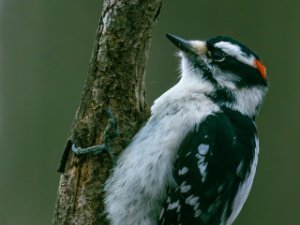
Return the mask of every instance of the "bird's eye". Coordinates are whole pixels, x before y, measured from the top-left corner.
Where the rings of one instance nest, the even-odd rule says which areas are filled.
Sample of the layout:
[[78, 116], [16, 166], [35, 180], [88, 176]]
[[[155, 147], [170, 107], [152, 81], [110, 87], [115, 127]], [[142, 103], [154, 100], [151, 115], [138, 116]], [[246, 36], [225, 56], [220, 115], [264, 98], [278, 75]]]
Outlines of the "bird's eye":
[[223, 52], [220, 50], [216, 50], [218, 49], [212, 51], [208, 51], [208, 55], [213, 61], [217, 62], [221, 62], [225, 60], [225, 56], [224, 52]]

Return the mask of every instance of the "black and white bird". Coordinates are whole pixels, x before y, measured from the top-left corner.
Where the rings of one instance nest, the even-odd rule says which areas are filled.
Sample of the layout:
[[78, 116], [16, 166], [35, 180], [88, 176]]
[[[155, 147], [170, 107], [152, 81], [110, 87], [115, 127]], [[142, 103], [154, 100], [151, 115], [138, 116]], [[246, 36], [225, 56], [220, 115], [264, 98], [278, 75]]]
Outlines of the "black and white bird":
[[166, 36], [180, 49], [181, 65], [181, 78], [179, 82], [156, 100], [151, 108], [152, 114], [146, 124], [135, 136], [118, 160], [117, 164], [105, 186], [105, 205], [108, 218], [112, 225], [231, 225], [241, 210], [243, 206], [251, 188], [257, 165], [259, 147], [255, 119], [267, 90], [267, 81], [266, 70], [259, 57], [246, 46], [228, 37], [219, 36], [203, 41], [194, 40], [190, 41], [182, 39], [170, 34]]

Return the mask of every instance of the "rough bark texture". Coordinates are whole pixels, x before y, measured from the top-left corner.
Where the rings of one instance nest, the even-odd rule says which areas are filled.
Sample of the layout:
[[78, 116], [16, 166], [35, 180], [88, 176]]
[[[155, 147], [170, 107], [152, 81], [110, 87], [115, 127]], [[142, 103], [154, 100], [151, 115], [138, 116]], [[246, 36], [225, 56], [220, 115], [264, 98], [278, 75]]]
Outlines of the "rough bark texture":
[[144, 82], [147, 57], [151, 36], [151, 29], [158, 16], [163, 0], [105, 0], [99, 25], [96, 34], [96, 38], [82, 98], [71, 129], [59, 171], [63, 172], [61, 176], [53, 221], [54, 225], [69, 224], [83, 225], [102, 224], [109, 224], [105, 219], [103, 201], [103, 186], [111, 168], [111, 164], [108, 154], [88, 155], [81, 157], [77, 157], [69, 150], [73, 142], [80, 147], [92, 146], [103, 142], [103, 133], [107, 124], [107, 115], [103, 110], [109, 108], [117, 119], [121, 134], [112, 145], [115, 155], [119, 154], [126, 145], [149, 114], [149, 109], [145, 102], [145, 89]]

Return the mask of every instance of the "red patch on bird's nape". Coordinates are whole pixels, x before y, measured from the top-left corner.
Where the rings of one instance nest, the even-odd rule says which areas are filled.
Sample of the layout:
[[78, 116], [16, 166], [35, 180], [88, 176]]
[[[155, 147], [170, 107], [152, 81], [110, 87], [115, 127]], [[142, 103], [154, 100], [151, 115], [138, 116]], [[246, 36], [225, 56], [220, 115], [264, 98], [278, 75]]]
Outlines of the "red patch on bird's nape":
[[260, 60], [256, 59], [255, 61], [255, 65], [257, 69], [260, 73], [263, 79], [266, 80], [267, 80], [267, 77], [266, 68]]

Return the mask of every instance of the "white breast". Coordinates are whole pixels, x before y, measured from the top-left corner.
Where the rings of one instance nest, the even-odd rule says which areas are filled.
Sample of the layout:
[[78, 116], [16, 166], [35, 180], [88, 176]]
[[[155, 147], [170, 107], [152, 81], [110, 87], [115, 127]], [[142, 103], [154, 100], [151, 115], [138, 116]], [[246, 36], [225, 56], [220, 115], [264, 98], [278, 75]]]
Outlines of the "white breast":
[[219, 111], [219, 107], [206, 97], [196, 86], [186, 90], [186, 84], [179, 83], [155, 101], [155, 103], [152, 108], [152, 115], [147, 123], [137, 134], [130, 145], [124, 150], [112, 175], [108, 180], [105, 187], [106, 195], [105, 202], [107, 214], [112, 225], [156, 225], [166, 194], [166, 187], [172, 184], [172, 167], [177, 149], [189, 130], [196, 124], [200, 122], [208, 115], [214, 112]]

